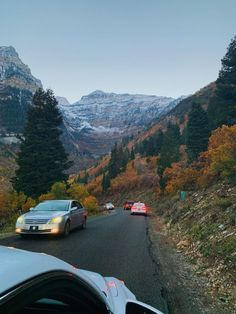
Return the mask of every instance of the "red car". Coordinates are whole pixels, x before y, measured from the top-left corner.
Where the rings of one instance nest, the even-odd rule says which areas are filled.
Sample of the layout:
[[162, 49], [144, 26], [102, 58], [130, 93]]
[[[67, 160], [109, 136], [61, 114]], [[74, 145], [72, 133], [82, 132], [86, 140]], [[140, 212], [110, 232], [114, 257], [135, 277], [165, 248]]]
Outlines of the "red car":
[[133, 207], [134, 201], [126, 201], [123, 205], [123, 209], [126, 210], [131, 210], [132, 205]]
[[146, 216], [147, 216], [148, 212], [148, 208], [144, 203], [138, 202], [136, 204], [135, 202], [131, 208], [131, 215], [136, 214], [142, 214]]

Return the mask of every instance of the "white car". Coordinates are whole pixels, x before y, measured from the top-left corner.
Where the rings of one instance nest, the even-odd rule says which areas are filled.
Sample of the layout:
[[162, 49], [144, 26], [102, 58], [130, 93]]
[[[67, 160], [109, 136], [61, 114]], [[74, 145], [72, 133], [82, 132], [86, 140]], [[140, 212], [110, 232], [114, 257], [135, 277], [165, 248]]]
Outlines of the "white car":
[[104, 209], [109, 210], [113, 210], [115, 208], [113, 204], [110, 202], [109, 202], [104, 205]]
[[131, 208], [131, 215], [136, 214], [142, 214], [146, 216], [147, 216], [147, 212], [148, 212], [147, 206], [143, 203], [139, 202], [137, 202], [133, 204]]
[[16, 222], [16, 226], [15, 231], [23, 237], [34, 234], [52, 234], [56, 235], [63, 234], [64, 236], [68, 236], [71, 230], [79, 227], [86, 228], [87, 212], [80, 202], [73, 200], [47, 200], [30, 209], [30, 211], [19, 217]]
[[72, 313], [89, 314], [129, 314], [146, 313], [150, 314], [155, 313], [162, 313], [152, 307], [137, 301], [135, 296], [122, 282], [115, 278], [111, 277], [103, 277], [97, 273], [79, 269], [52, 256], [42, 253], [35, 253], [8, 247], [0, 246], [0, 259], [1, 263], [0, 272], [0, 313], [9, 314], [37, 314], [41, 313], [66, 314]]

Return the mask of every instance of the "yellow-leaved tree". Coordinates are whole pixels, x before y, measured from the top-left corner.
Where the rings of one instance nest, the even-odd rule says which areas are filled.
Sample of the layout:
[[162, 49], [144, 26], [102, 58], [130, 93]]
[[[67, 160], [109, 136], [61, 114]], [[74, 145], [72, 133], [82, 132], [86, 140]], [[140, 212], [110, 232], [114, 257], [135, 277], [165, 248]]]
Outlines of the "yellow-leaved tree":
[[86, 209], [88, 210], [89, 214], [93, 214], [97, 213], [99, 209], [98, 201], [95, 196], [89, 195], [91, 196], [87, 196], [83, 201], [83, 204]]
[[89, 196], [89, 194], [86, 187], [82, 184], [73, 184], [67, 191], [69, 195], [72, 199], [78, 200], [82, 202], [83, 202], [85, 198]]

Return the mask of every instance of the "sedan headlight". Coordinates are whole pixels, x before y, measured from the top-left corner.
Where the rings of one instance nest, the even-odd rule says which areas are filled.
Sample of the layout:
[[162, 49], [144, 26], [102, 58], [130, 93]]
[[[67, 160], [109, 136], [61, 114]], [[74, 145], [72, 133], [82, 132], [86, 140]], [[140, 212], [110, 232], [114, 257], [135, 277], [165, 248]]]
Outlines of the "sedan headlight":
[[54, 224], [62, 222], [63, 218], [62, 216], [60, 216], [52, 218], [49, 222], [49, 224]]
[[24, 218], [25, 217], [21, 216], [17, 219], [17, 223], [19, 224], [23, 224], [24, 222]]

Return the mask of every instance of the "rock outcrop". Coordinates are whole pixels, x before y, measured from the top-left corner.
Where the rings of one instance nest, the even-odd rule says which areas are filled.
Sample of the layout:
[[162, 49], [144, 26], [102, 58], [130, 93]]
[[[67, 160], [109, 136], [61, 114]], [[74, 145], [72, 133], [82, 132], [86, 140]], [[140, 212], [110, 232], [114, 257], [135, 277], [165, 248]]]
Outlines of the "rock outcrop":
[[0, 134], [13, 134], [21, 132], [24, 125], [27, 111], [31, 103], [33, 94], [37, 88], [42, 87], [42, 83], [32, 75], [28, 66], [21, 61], [16, 51], [13, 47], [0, 47]]

